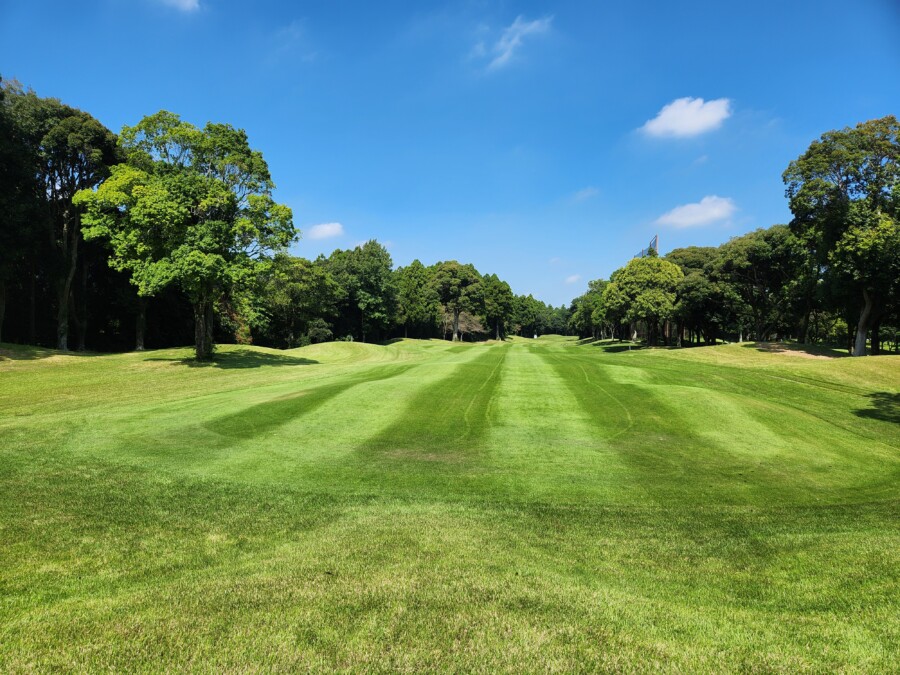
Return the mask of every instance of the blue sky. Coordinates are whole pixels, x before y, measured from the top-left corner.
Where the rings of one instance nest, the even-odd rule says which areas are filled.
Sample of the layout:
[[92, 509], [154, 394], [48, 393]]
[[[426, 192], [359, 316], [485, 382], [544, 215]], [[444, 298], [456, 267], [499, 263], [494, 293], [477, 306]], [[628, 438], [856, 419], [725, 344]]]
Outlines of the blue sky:
[[610, 275], [658, 233], [662, 252], [685, 245], [716, 245], [744, 232], [790, 220], [780, 173], [822, 132], [900, 111], [900, 3], [895, 0], [711, 2], [330, 2], [300, 3], [223, 0], [86, 0], [75, 2], [0, 0], [0, 73], [93, 114], [114, 131], [164, 108], [200, 126], [210, 119], [244, 128], [268, 161], [278, 187], [277, 198], [292, 207], [303, 238], [293, 252], [310, 258], [375, 237], [388, 247], [397, 265], [454, 258], [505, 278], [516, 291], [559, 305], [584, 291], [587, 280]]

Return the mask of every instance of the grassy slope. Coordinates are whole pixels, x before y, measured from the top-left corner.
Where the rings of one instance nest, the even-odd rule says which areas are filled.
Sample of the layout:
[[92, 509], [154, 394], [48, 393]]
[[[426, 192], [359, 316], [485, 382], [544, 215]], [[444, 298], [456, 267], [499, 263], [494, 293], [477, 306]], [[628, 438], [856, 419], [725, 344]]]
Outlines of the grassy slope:
[[0, 671], [40, 668], [328, 668], [639, 669], [887, 670], [900, 646], [900, 416], [900, 360], [893, 358], [810, 360], [737, 345], [693, 350], [616, 352], [613, 346], [545, 339], [495, 346], [406, 341], [386, 347], [338, 343], [285, 352], [225, 347], [216, 366], [193, 366], [185, 349], [112, 356], [62, 356], [42, 350], [10, 348], [0, 371]]

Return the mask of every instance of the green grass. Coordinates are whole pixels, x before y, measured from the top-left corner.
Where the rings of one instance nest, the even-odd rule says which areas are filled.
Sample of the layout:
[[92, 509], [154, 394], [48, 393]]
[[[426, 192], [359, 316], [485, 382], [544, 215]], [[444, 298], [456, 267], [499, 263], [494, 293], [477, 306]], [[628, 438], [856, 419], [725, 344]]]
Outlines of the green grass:
[[118, 355], [71, 355], [6, 345], [0, 355], [0, 672], [43, 670], [463, 670], [895, 671], [900, 645], [900, 358], [829, 359], [741, 344], [689, 350], [630, 350], [614, 343], [584, 343], [551, 336], [502, 344], [454, 345], [438, 341], [402, 341], [388, 346], [336, 343], [288, 351], [223, 346], [215, 364], [195, 366], [187, 349]]

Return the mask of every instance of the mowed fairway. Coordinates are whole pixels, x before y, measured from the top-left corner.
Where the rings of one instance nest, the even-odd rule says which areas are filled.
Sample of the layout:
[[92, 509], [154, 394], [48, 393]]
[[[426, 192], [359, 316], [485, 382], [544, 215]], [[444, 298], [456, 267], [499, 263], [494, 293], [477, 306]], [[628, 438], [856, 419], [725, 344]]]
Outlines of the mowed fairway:
[[623, 347], [550, 338], [476, 345], [404, 340], [388, 346], [338, 343], [287, 351], [222, 346], [216, 365], [195, 366], [187, 349], [105, 356], [79, 356], [8, 346], [0, 363], [0, 670], [432, 670], [892, 671], [900, 651], [900, 357], [814, 359], [738, 345], [699, 349], [623, 351]]

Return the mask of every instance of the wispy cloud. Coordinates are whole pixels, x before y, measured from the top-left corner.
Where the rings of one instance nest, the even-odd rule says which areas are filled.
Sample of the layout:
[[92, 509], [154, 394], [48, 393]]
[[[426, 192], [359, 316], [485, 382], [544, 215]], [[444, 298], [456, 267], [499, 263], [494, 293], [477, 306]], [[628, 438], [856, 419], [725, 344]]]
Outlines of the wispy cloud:
[[565, 280], [564, 280], [566, 284], [574, 284], [580, 281], [581, 279], [581, 275], [577, 274], [573, 274], [565, 278]]
[[571, 201], [576, 203], [588, 200], [598, 195], [600, 190], [592, 186], [588, 186], [574, 193], [571, 198]]
[[731, 101], [726, 98], [705, 101], [701, 98], [686, 97], [677, 99], [666, 105], [659, 112], [656, 117], [646, 122], [640, 129], [649, 136], [658, 137], [692, 137], [719, 128], [722, 124], [731, 114]]
[[[550, 29], [553, 17], [549, 16], [539, 19], [528, 21], [520, 15], [512, 23], [504, 29], [497, 40], [492, 45], [481, 39], [471, 50], [471, 57], [478, 59], [490, 59], [487, 65], [487, 71], [495, 71], [506, 67], [513, 61], [515, 56], [521, 49], [525, 41], [531, 37], [547, 33]], [[486, 29], [482, 26], [482, 32]]]
[[554, 256], [549, 259], [548, 262], [551, 265], [556, 265], [561, 263], [562, 259], [558, 256]]
[[700, 202], [681, 205], [676, 207], [659, 217], [655, 222], [660, 225], [665, 225], [677, 228], [686, 228], [702, 226], [729, 219], [735, 213], [737, 208], [732, 199], [719, 197], [715, 195], [703, 197]]
[[268, 59], [270, 66], [287, 59], [308, 63], [316, 60], [319, 54], [309, 46], [310, 41], [305, 22], [299, 20], [295, 20], [280, 29], [271, 37], [271, 42], [269, 46]]
[[338, 222], [324, 223], [315, 225], [310, 228], [307, 234], [306, 238], [310, 240], [320, 240], [332, 238], [344, 235], [344, 229], [342, 224]]
[[200, 4], [199, 0], [157, 0], [162, 4], [172, 7], [181, 11], [188, 12], [196, 11], [200, 8]]

